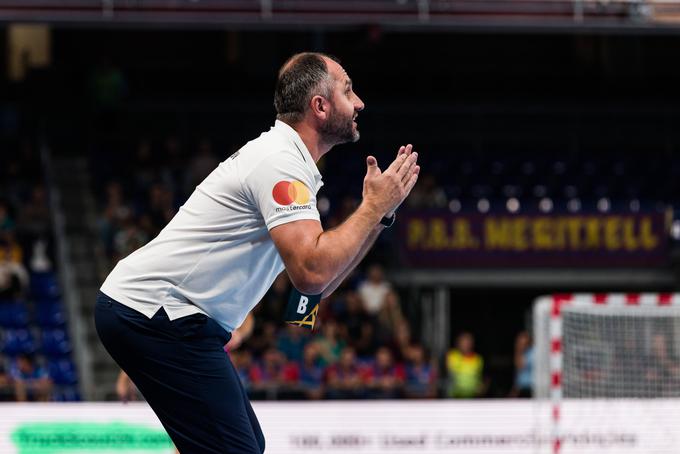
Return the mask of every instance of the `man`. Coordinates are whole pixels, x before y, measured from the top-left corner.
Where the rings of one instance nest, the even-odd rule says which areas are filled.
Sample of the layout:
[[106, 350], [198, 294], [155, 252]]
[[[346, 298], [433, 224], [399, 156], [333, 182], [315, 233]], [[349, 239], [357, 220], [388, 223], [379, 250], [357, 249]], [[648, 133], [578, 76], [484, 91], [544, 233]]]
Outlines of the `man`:
[[450, 383], [448, 393], [449, 397], [460, 398], [470, 398], [477, 397], [483, 394], [484, 390], [483, 371], [483, 358], [474, 351], [474, 338], [472, 334], [468, 332], [463, 332], [457, 337], [456, 347], [449, 351], [446, 358], [446, 364], [449, 375]]
[[417, 156], [410, 145], [400, 148], [397, 157], [383, 173], [374, 157], [368, 156], [362, 203], [344, 223], [329, 231], [323, 231], [316, 206], [316, 194], [322, 183], [315, 163], [336, 144], [359, 140], [356, 119], [364, 104], [352, 90], [352, 81], [337, 61], [320, 53], [303, 53], [292, 56], [280, 70], [275, 91], [276, 125], [223, 162], [199, 185], [183, 207], [155, 239], [117, 264], [102, 286], [95, 313], [98, 334], [106, 348], [141, 391], [182, 454], [205, 453], [264, 453], [264, 439], [254, 412], [223, 346], [285, 267], [293, 285], [304, 294], [325, 296], [333, 292], [370, 248], [379, 233], [394, 220], [394, 212], [412, 190], [418, 176]]

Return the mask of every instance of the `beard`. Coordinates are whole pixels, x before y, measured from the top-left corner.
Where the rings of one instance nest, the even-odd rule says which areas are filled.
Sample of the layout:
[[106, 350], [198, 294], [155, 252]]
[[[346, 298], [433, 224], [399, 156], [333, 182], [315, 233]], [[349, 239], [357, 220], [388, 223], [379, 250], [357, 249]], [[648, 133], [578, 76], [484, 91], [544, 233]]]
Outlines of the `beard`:
[[321, 132], [324, 142], [328, 144], [335, 145], [358, 141], [360, 137], [360, 134], [358, 130], [354, 128], [353, 123], [354, 111], [349, 115], [342, 115], [337, 110], [333, 109], [330, 114], [328, 120], [321, 128]]

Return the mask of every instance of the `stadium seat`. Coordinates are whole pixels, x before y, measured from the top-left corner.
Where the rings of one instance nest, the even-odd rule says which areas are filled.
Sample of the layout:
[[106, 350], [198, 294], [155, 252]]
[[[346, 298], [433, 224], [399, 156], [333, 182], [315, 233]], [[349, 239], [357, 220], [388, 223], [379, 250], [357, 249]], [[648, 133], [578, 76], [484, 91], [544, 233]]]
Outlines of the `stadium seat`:
[[75, 385], [78, 381], [76, 369], [74, 363], [68, 359], [58, 359], [48, 361], [48, 373], [54, 384], [58, 386], [63, 385]]
[[79, 391], [76, 386], [59, 386], [55, 388], [52, 394], [53, 401], [60, 402], [68, 402], [81, 401], [82, 399]]
[[66, 323], [66, 318], [64, 310], [61, 304], [53, 302], [48, 302], [36, 305], [36, 320], [39, 326], [44, 328], [63, 327]]
[[44, 272], [40, 273], [31, 273], [30, 286], [31, 295], [36, 299], [54, 299], [60, 297], [60, 290], [56, 275], [52, 272]]
[[15, 356], [21, 354], [30, 354], [36, 352], [36, 345], [33, 337], [30, 331], [26, 329], [11, 329], [5, 331], [4, 335], [2, 351], [9, 356]]
[[29, 317], [28, 310], [25, 304], [21, 302], [13, 302], [11, 303], [5, 303], [0, 306], [0, 327], [7, 328], [28, 328]]
[[52, 357], [70, 354], [72, 348], [69, 340], [65, 331], [61, 329], [45, 329], [42, 333], [42, 338], [41, 349], [44, 354]]

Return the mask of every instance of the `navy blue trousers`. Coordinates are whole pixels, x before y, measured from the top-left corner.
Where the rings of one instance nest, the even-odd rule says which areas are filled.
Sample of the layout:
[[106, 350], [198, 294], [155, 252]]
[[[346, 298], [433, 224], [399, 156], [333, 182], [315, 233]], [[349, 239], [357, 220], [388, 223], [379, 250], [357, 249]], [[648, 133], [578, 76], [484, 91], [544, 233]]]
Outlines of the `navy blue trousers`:
[[232, 336], [210, 318], [202, 314], [195, 314], [170, 321], [164, 309], [159, 309], [152, 319], [112, 299], [100, 292], [97, 299], [95, 311], [95, 323], [98, 334], [107, 351], [133, 381], [158, 417], [181, 454], [260, 454], [264, 452], [265, 442], [260, 426], [236, 371], [223, 347]]

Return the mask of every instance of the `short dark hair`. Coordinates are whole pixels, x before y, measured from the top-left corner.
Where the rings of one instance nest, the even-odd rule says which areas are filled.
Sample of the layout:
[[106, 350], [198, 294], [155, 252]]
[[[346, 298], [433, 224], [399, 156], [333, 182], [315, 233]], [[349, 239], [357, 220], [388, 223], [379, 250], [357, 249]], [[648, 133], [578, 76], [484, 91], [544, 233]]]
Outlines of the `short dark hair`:
[[324, 57], [337, 61], [334, 57], [325, 54], [314, 52], [306, 52], [293, 55], [284, 63], [279, 71], [275, 89], [274, 104], [278, 119], [287, 123], [294, 124], [302, 120], [308, 104], [313, 96], [318, 95], [330, 98], [332, 91], [328, 69]]

